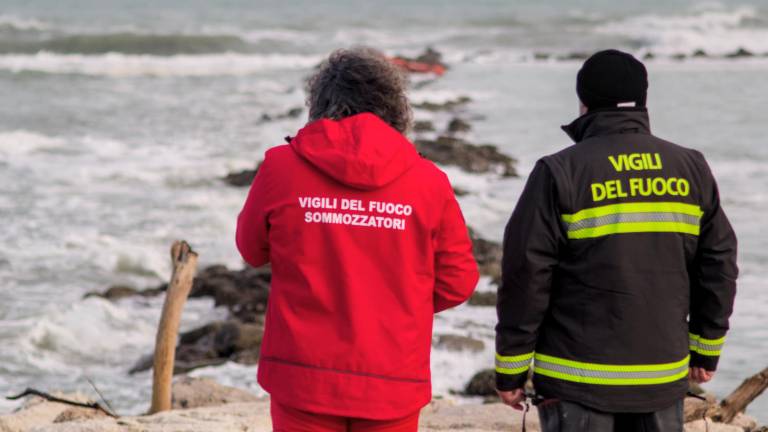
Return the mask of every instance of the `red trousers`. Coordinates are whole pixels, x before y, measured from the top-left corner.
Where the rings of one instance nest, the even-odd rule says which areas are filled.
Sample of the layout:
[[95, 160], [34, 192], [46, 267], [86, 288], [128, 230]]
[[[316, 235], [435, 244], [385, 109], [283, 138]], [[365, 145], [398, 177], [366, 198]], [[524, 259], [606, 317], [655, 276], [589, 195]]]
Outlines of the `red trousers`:
[[375, 420], [341, 417], [329, 415], [311, 413], [293, 408], [272, 400], [271, 405], [271, 414], [274, 432], [357, 432], [361, 431], [372, 432], [417, 432], [418, 427], [419, 411], [404, 418], [391, 420]]

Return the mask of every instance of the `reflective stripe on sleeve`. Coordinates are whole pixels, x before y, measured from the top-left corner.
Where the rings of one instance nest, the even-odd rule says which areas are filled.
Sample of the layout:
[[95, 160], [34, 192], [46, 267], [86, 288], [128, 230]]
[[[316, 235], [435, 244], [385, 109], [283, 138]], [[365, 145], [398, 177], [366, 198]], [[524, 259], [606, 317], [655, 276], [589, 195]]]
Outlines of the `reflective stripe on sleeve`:
[[652, 232], [669, 232], [699, 235], [700, 229], [700, 220], [703, 213], [699, 206], [689, 204], [669, 202], [657, 203], [630, 203], [616, 204], [586, 209], [573, 214], [562, 214], [562, 219], [566, 226], [568, 239], [595, 238], [614, 234]]
[[588, 363], [580, 362], [537, 353], [535, 357], [534, 373], [547, 377], [585, 384], [608, 385], [646, 385], [670, 383], [684, 378], [688, 375], [689, 361], [689, 356], [677, 362], [661, 364], [615, 365]]
[[533, 352], [514, 356], [503, 356], [497, 353], [495, 359], [495, 368], [496, 372], [504, 374], [516, 375], [527, 371], [530, 367], [531, 362], [534, 356]]
[[718, 339], [707, 339], [695, 334], [689, 333], [689, 345], [690, 351], [706, 356], [720, 356], [724, 345], [725, 336]]

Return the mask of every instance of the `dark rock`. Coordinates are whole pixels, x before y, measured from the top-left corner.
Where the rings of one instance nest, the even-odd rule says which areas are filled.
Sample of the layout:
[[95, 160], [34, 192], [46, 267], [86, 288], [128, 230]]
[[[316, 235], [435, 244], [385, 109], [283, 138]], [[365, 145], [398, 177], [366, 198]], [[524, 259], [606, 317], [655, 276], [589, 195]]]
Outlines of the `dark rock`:
[[[271, 280], [271, 271], [269, 267], [256, 268], [248, 267], [241, 270], [229, 270], [226, 266], [214, 265], [201, 270], [193, 281], [193, 285], [189, 297], [213, 297], [216, 306], [223, 306], [228, 308], [232, 316], [244, 322], [261, 322], [266, 308]], [[167, 288], [167, 284], [162, 284], [157, 287], [140, 291], [130, 287], [118, 286], [112, 287], [103, 293], [89, 293], [85, 296], [97, 296], [114, 300], [134, 296], [153, 296], [163, 293]]]
[[412, 128], [414, 132], [430, 132], [435, 130], [434, 124], [430, 121], [415, 121]]
[[304, 108], [300, 107], [294, 107], [285, 112], [277, 114], [272, 114], [266, 113], [262, 114], [261, 118], [261, 122], [265, 122], [292, 118], [299, 118], [304, 111]]
[[[446, 70], [449, 66], [442, 61], [442, 53], [436, 50], [431, 47], [427, 47], [421, 54], [415, 57], [411, 57], [400, 55], [394, 56], [393, 60], [396, 60], [408, 62], [416, 62], [434, 66], [439, 66]], [[413, 71], [406, 68], [404, 69], [407, 71]], [[398, 61], [396, 64], [401, 65]]]
[[697, 58], [704, 58], [709, 57], [708, 53], [704, 50], [702, 49], [698, 49], [693, 52], [692, 57]]
[[750, 51], [749, 51], [742, 47], [741, 46], [738, 50], [732, 53], [726, 55], [726, 58], [743, 58], [754, 57], [755, 54]]
[[249, 187], [253, 181], [260, 166], [261, 162], [260, 161], [255, 169], [248, 169], [227, 174], [223, 179], [224, 182], [231, 186], [240, 187]]
[[462, 351], [479, 352], [483, 351], [485, 345], [482, 341], [466, 336], [447, 334], [437, 335], [434, 345], [437, 348], [441, 348], [450, 351], [458, 352]]
[[431, 85], [437, 81], [436, 79], [421, 79], [423, 80], [415, 81], [411, 81], [410, 85], [411, 85], [412, 89], [417, 90], [425, 88]]
[[143, 290], [138, 290], [132, 287], [120, 285], [116, 285], [108, 288], [105, 292], [101, 293], [97, 292], [89, 292], [84, 295], [84, 298], [93, 297], [100, 297], [112, 301], [114, 301], [129, 297], [139, 296], [146, 297], [156, 296], [164, 292], [167, 288], [167, 284], [164, 284], [157, 287]]
[[[176, 351], [174, 374], [185, 373], [196, 368], [222, 364], [230, 360], [246, 364], [255, 364], [258, 360], [258, 352], [261, 344], [263, 333], [263, 328], [261, 324], [246, 323], [236, 320], [230, 320], [210, 323], [206, 325], [181, 334]], [[153, 364], [153, 356], [149, 354], [140, 358], [129, 372], [131, 374], [151, 369]]]
[[585, 60], [590, 57], [590, 53], [580, 52], [574, 52], [563, 55], [559, 55], [556, 60], [565, 61]]
[[454, 194], [455, 196], [460, 197], [465, 196], [469, 194], [469, 192], [464, 189], [454, 186], [453, 188]]
[[472, 101], [468, 96], [460, 96], [458, 98], [439, 103], [427, 101], [419, 103], [412, 104], [412, 108], [421, 109], [428, 111], [451, 111]]
[[304, 111], [305, 110], [301, 107], [296, 107], [292, 108], [286, 112], [286, 116], [292, 118], [299, 118]]
[[447, 132], [452, 133], [468, 132], [471, 128], [471, 125], [466, 121], [460, 118], [453, 118], [448, 125]]
[[[464, 394], [468, 396], [496, 396], [495, 369], [485, 369], [476, 373], [470, 380], [465, 387]], [[524, 387], [527, 392], [532, 392], [533, 390], [532, 378], [533, 374], [533, 370], [529, 368], [528, 377], [524, 386]]]
[[91, 292], [85, 294], [84, 298], [93, 297], [101, 297], [110, 300], [116, 300], [137, 295], [139, 291], [132, 287], [125, 286], [119, 285], [108, 287], [108, 289], [103, 293]]
[[495, 173], [507, 177], [517, 177], [516, 160], [502, 153], [494, 145], [475, 145], [458, 138], [447, 136], [441, 136], [434, 140], [420, 139], [415, 141], [416, 147], [423, 156], [439, 164], [454, 165], [472, 173]]
[[464, 394], [471, 396], [491, 396], [496, 394], [495, 369], [487, 369], [479, 372], [474, 375], [467, 384], [464, 390]]
[[442, 62], [442, 54], [436, 50], [431, 47], [427, 47], [424, 52], [415, 58], [415, 61], [435, 65], [440, 65], [447, 68], [446, 64]]
[[481, 274], [489, 276], [496, 282], [501, 278], [501, 269], [500, 265], [503, 252], [501, 244], [479, 237], [475, 231], [470, 228], [469, 231], [473, 246], [473, 252], [478, 264], [479, 270]]
[[250, 267], [237, 271], [228, 270], [225, 266], [218, 265], [209, 267], [200, 272], [194, 280], [190, 297], [213, 297], [215, 302], [216, 306], [224, 306], [228, 308], [232, 316], [244, 322], [260, 322], [266, 309], [271, 279], [271, 269], [267, 267], [257, 269]]
[[469, 300], [467, 304], [474, 306], [496, 306], [497, 302], [497, 293], [490, 291], [485, 291], [483, 292], [475, 292]]

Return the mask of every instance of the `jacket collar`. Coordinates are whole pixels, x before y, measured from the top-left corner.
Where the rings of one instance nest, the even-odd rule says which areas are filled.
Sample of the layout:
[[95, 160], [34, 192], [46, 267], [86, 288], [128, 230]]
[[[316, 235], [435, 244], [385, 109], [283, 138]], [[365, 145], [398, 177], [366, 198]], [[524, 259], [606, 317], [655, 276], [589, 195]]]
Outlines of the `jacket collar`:
[[636, 133], [645, 134], [650, 134], [650, 125], [648, 113], [646, 108], [611, 108], [607, 109], [602, 109], [589, 112], [578, 118], [568, 125], [562, 126], [562, 128], [571, 138], [575, 142], [580, 142], [591, 137], [618, 134]]

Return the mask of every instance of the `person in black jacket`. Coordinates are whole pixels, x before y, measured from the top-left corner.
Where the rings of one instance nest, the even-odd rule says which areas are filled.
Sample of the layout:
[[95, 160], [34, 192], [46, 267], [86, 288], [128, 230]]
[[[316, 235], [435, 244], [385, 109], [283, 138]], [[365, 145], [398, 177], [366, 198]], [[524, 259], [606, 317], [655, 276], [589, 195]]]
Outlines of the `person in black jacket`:
[[505, 403], [520, 409], [524, 396], [523, 389], [533, 360], [535, 390], [546, 401], [538, 407], [543, 431], [682, 431], [682, 403], [688, 389], [688, 379], [704, 383], [713, 377], [723, 345], [734, 300], [737, 274], [736, 237], [721, 207], [716, 183], [702, 154], [657, 138], [650, 131], [646, 102], [648, 82], [644, 65], [630, 55], [613, 49], [595, 54], [585, 62], [577, 77], [577, 92], [582, 105], [582, 116], [563, 129], [577, 144], [542, 159], [535, 165], [504, 234], [503, 278], [498, 294], [496, 340], [497, 391]]

